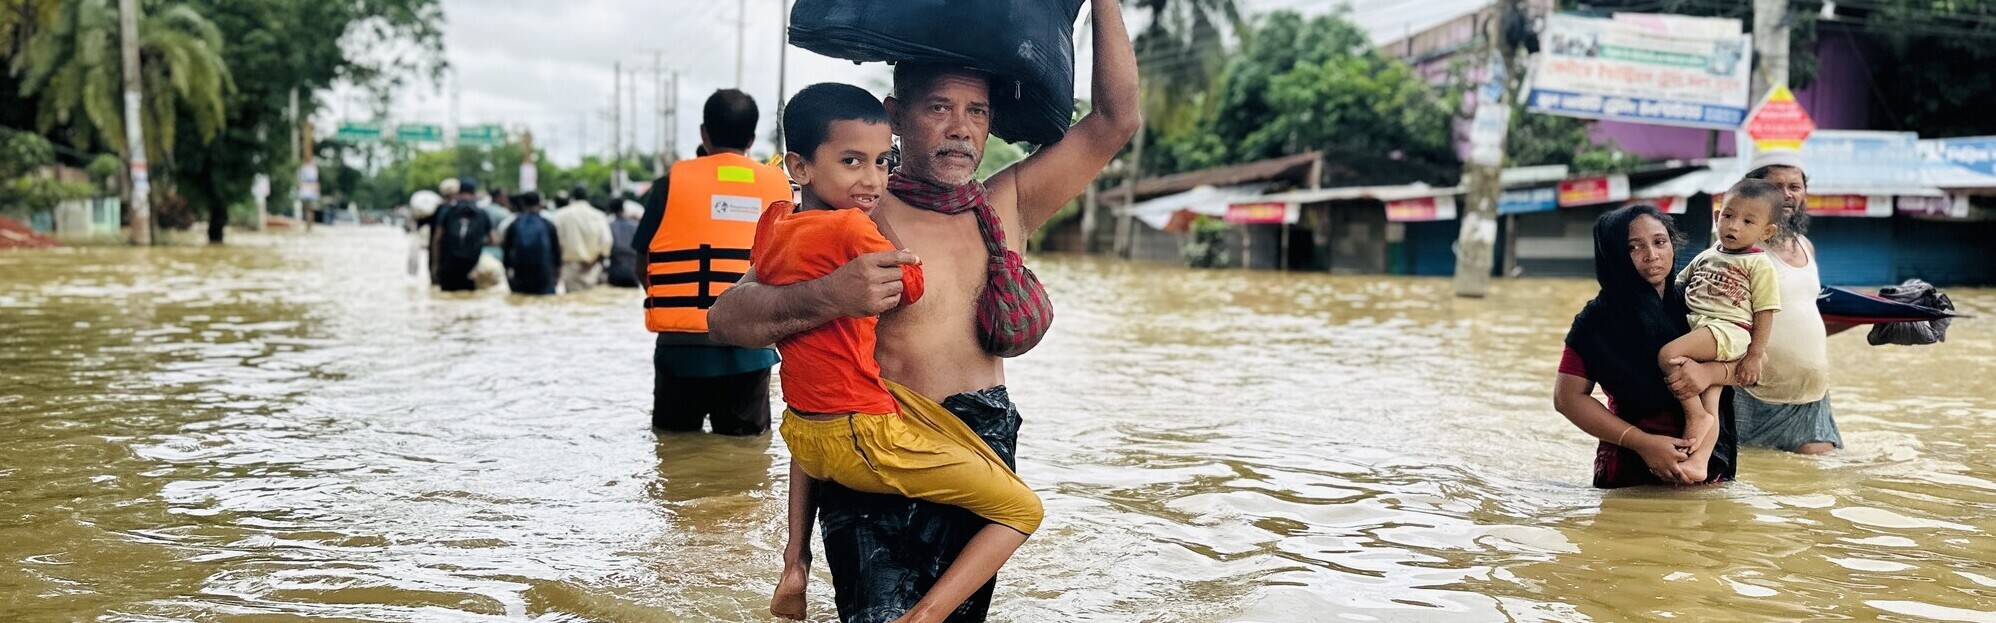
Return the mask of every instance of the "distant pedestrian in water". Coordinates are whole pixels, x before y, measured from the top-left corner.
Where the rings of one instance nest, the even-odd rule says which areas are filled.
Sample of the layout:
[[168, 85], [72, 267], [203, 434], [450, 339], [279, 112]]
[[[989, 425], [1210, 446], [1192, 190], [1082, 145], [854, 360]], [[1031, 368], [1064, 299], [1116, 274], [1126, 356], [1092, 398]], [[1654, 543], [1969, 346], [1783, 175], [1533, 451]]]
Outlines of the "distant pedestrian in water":
[[[455, 200], [437, 211], [433, 228], [432, 251], [435, 282], [446, 291], [469, 291], [477, 288], [471, 274], [477, 267], [482, 254], [482, 249], [493, 229], [492, 221], [474, 202], [477, 183], [469, 178], [458, 179]], [[448, 183], [439, 186], [447, 192], [453, 190]]]
[[504, 233], [501, 244], [508, 282], [513, 292], [525, 295], [551, 295], [556, 293], [556, 281], [562, 255], [562, 245], [554, 225], [541, 215], [542, 203], [538, 193], [528, 192], [518, 196], [516, 202], [519, 212]]
[[495, 187], [477, 202], [478, 206], [495, 226], [483, 252], [495, 259], [503, 260], [503, 251], [499, 248], [502, 225], [514, 215], [515, 210], [512, 204], [512, 200], [503, 188]]
[[609, 225], [612, 241], [607, 271], [607, 281], [612, 287], [637, 288], [640, 282], [638, 275], [640, 271], [637, 253], [632, 247], [631, 242], [637, 233], [642, 210], [633, 213], [630, 209], [611, 214]]
[[[608, 221], [603, 213], [585, 201], [578, 200], [556, 210], [550, 218], [562, 243], [562, 254], [559, 272], [562, 288], [565, 292], [574, 293], [593, 288], [603, 281], [603, 264], [610, 252], [612, 236]], [[573, 194], [587, 194], [578, 188]]]

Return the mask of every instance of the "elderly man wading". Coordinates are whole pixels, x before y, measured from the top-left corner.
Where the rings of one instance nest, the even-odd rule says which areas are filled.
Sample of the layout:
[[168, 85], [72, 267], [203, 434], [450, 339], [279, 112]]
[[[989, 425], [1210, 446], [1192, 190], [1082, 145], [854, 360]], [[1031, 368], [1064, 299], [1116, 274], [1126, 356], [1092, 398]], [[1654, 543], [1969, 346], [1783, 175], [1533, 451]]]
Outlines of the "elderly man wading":
[[[1029, 235], [1090, 184], [1139, 127], [1137, 64], [1117, 1], [1095, 0], [1091, 7], [1094, 33], [1093, 110], [1060, 139], [979, 184], [974, 178], [992, 122], [991, 76], [963, 69], [906, 63], [895, 66], [893, 94], [885, 101], [890, 123], [901, 140], [902, 164], [889, 181], [889, 194], [871, 214], [884, 235], [903, 250], [863, 255], [822, 279], [781, 287], [759, 285], [753, 270], [721, 296], [709, 313], [714, 340], [745, 347], [765, 346], [838, 317], [875, 316], [896, 308], [901, 292], [901, 264], [921, 263], [927, 280], [926, 295], [917, 303], [881, 317], [876, 353], [883, 375], [941, 403], [973, 429], [1010, 464], [1020, 419], [1006, 392], [1003, 358], [1023, 353], [1039, 341], [1052, 317], [1044, 293], [1017, 257]], [[896, 497], [856, 493], [827, 483], [820, 497], [820, 524], [843, 621], [888, 621], [905, 614], [916, 620], [983, 620], [995, 581], [977, 590], [969, 600], [942, 613], [919, 611], [917, 603], [984, 521], [960, 509]]]

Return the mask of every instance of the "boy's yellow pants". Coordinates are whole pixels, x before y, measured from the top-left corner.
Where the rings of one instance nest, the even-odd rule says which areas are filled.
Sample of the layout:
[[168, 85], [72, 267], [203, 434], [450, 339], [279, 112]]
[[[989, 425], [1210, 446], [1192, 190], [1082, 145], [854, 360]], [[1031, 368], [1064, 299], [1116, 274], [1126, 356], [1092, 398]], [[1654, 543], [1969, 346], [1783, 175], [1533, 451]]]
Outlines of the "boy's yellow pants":
[[962, 507], [991, 521], [1031, 535], [1043, 519], [1043, 503], [970, 427], [937, 403], [889, 380], [884, 382], [899, 404], [901, 414], [849, 414], [806, 418], [787, 408], [779, 430], [797, 465], [813, 479], [832, 481], [858, 491], [891, 494]]

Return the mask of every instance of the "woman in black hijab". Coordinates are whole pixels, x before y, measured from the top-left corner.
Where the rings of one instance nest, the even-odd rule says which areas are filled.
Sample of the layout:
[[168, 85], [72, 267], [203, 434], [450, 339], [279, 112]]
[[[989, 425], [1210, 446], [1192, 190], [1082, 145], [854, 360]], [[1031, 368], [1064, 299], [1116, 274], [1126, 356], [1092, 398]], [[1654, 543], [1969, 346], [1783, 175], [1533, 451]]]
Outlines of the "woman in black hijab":
[[[1635, 205], [1611, 211], [1600, 218], [1594, 226], [1595, 266], [1600, 292], [1575, 318], [1567, 338], [1554, 392], [1555, 408], [1577, 427], [1600, 440], [1595, 459], [1593, 486], [1607, 488], [1655, 484], [1687, 485], [1732, 480], [1736, 471], [1736, 450], [1730, 409], [1722, 407], [1719, 438], [1704, 474], [1684, 462], [1696, 441], [1682, 439], [1684, 415], [1656, 362], [1656, 354], [1666, 343], [1689, 332], [1682, 289], [1674, 284], [1675, 256], [1682, 239], [1671, 218], [1650, 205]], [[1606, 405], [1592, 395], [1597, 383], [1609, 397]], [[1730, 390], [1721, 401], [1731, 402]]]

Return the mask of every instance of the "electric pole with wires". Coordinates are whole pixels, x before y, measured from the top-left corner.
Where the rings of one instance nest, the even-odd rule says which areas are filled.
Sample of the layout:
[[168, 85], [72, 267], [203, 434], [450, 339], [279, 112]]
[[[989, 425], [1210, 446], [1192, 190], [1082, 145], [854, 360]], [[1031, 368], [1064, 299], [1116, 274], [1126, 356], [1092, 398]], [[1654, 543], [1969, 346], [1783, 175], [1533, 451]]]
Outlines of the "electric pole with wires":
[[1508, 132], [1511, 108], [1516, 99], [1519, 82], [1515, 56], [1516, 43], [1531, 35], [1521, 0], [1497, 0], [1493, 14], [1480, 25], [1483, 47], [1478, 64], [1486, 72], [1477, 93], [1477, 109], [1471, 131], [1471, 154], [1464, 171], [1465, 203], [1460, 213], [1460, 227], [1456, 249], [1456, 265], [1453, 279], [1455, 294], [1460, 297], [1481, 298], [1487, 294], [1493, 265], [1498, 222], [1497, 205], [1502, 192], [1501, 175], [1505, 161], [1504, 145]]

